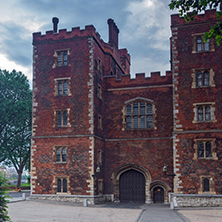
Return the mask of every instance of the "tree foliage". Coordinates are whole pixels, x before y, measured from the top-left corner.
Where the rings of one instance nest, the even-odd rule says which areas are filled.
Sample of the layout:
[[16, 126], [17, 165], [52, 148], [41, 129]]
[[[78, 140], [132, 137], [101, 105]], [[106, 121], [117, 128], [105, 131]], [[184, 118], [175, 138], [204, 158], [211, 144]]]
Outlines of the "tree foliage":
[[3, 222], [10, 221], [10, 219], [8, 215], [7, 206], [8, 201], [6, 200], [7, 196], [6, 197], [7, 191], [7, 186], [6, 179], [2, 173], [0, 173], [0, 221]]
[[0, 161], [4, 161], [4, 164], [9, 165], [13, 165], [18, 173], [18, 182], [17, 187], [20, 188], [21, 182], [21, 177], [24, 167], [29, 165], [30, 151], [30, 147], [32, 107], [32, 93], [29, 88], [29, 84], [26, 76], [20, 72], [13, 71], [9, 72], [5, 70], [0, 70], [0, 114], [0, 151], [2, 155]]
[[221, 21], [222, 15], [222, 0], [171, 0], [171, 2], [169, 6], [171, 10], [175, 9], [179, 9], [180, 16], [184, 16], [184, 17], [186, 21], [190, 21], [193, 20], [195, 15], [208, 9], [214, 9], [218, 10], [216, 12], [218, 20], [219, 20], [215, 26], [212, 26], [210, 30], [204, 34], [204, 40], [206, 41], [211, 38], [215, 38], [218, 46], [222, 43], [222, 19]]

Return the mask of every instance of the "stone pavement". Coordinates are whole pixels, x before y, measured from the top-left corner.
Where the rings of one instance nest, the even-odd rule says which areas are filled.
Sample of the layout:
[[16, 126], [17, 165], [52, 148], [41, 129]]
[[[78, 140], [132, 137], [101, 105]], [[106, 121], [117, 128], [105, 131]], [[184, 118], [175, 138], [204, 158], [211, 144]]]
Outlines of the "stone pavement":
[[74, 204], [51, 201], [46, 201], [28, 200], [24, 201], [20, 198], [14, 198], [8, 205], [8, 212], [13, 222], [87, 222], [157, 222], [222, 222], [222, 208], [194, 208], [174, 210], [170, 209], [168, 205], [157, 205], [135, 204], [107, 204], [84, 207], [80, 204]]

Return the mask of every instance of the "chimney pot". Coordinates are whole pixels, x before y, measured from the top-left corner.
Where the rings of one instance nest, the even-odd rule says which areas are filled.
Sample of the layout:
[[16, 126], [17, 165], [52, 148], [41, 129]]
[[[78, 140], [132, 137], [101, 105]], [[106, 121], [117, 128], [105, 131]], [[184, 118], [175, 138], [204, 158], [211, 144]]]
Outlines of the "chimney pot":
[[56, 33], [57, 33], [59, 20], [57, 17], [53, 17], [52, 21], [53, 23], [53, 32]]

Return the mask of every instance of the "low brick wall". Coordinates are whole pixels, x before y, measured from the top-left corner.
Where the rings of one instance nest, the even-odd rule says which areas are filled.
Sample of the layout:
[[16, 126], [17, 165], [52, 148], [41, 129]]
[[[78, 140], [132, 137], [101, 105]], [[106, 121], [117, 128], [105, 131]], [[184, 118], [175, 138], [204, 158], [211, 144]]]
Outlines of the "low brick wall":
[[170, 193], [169, 196], [170, 204], [170, 206], [172, 209], [176, 208], [191, 207], [222, 207], [222, 195], [195, 194], [176, 194]]
[[30, 199], [47, 200], [58, 201], [63, 202], [80, 203], [84, 204], [84, 200], [87, 200], [88, 204], [97, 204], [107, 202], [113, 202], [114, 199], [112, 194], [108, 195], [98, 195], [94, 196], [84, 195], [50, 195], [36, 194], [32, 194], [30, 197]]

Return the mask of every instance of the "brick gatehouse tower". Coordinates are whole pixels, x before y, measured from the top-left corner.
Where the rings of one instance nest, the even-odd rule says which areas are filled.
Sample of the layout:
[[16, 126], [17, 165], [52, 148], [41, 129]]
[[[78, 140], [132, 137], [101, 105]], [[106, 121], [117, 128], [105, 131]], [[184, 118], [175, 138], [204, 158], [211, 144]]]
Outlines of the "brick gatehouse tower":
[[167, 203], [171, 201], [174, 206], [193, 205], [204, 204], [210, 196], [212, 204], [216, 203], [222, 205], [222, 173], [221, 169], [222, 147], [222, 89], [222, 46], [217, 46], [213, 40], [205, 43], [201, 38], [204, 32], [217, 22], [215, 11], [207, 11], [202, 15], [198, 15], [193, 22], [187, 23], [177, 15], [171, 15], [171, 63], [172, 71], [166, 71], [165, 75], [155, 72], [151, 73], [150, 77], [145, 77], [144, 73], [137, 74], [135, 79], [130, 79], [130, 56], [127, 49], [118, 49], [118, 28], [112, 19], [108, 19], [109, 35], [108, 43], [103, 41], [92, 25], [86, 27], [82, 30], [78, 27], [69, 31], [65, 29], [57, 31], [58, 18], [53, 18], [53, 31], [47, 31], [44, 36], [40, 32], [33, 34], [33, 129], [31, 157], [31, 198], [50, 199], [65, 201], [81, 202], [87, 198], [90, 204], [106, 201], [124, 202]]

